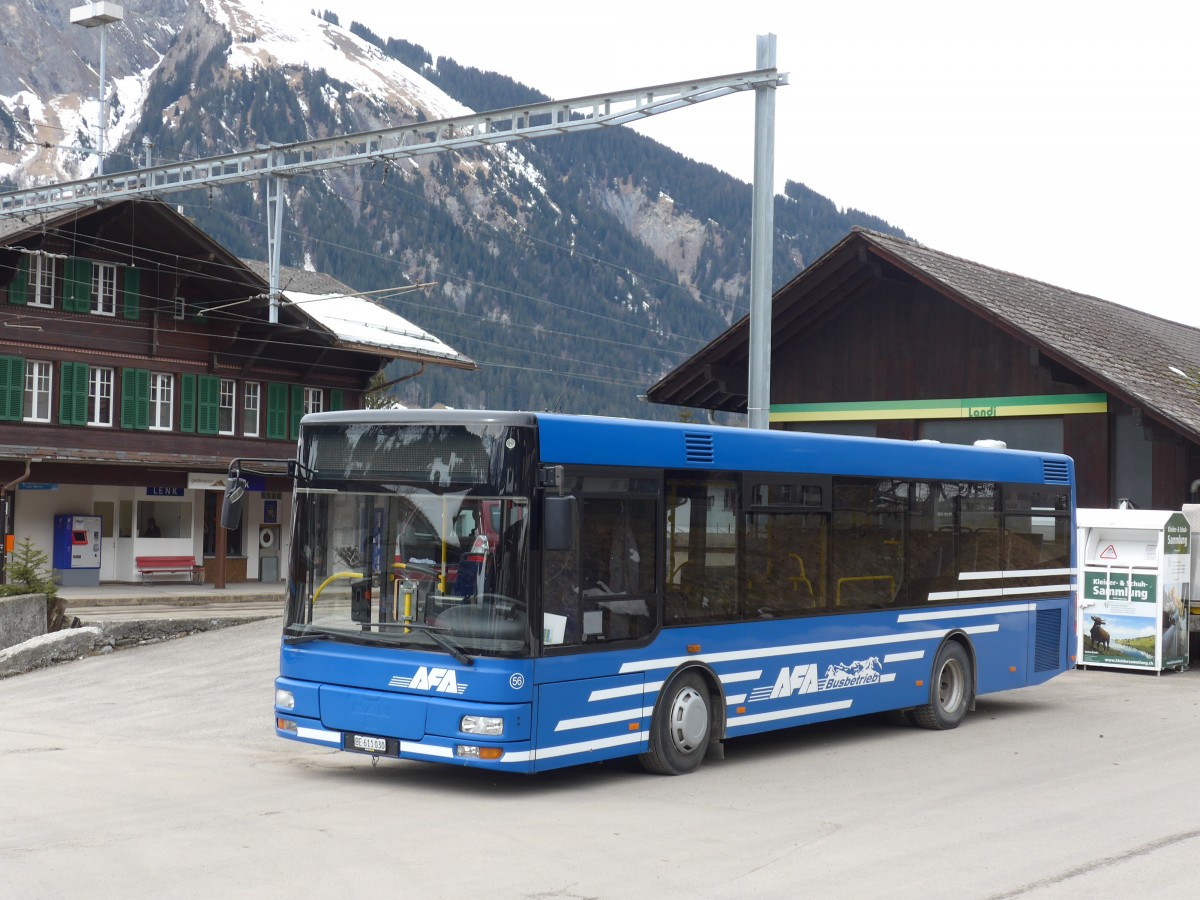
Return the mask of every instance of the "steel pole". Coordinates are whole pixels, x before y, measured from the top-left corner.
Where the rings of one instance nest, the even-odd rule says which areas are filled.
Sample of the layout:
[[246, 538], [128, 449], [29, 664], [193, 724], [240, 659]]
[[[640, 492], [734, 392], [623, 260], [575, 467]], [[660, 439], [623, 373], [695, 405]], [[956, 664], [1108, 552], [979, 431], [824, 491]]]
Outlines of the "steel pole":
[[[748, 393], [747, 411], [749, 428], [769, 429], [771, 354], [771, 295], [773, 272], [773, 187], [775, 84], [771, 83], [755, 87], [755, 157], [754, 161], [751, 246]], [[759, 69], [776, 68], [776, 35], [769, 34], [757, 36], [757, 65]]]
[[105, 153], [106, 107], [105, 96], [106, 66], [106, 41], [107, 25], [103, 23], [100, 27], [100, 43], [99, 76], [100, 83], [99, 106], [98, 161], [98, 175], [104, 175]]

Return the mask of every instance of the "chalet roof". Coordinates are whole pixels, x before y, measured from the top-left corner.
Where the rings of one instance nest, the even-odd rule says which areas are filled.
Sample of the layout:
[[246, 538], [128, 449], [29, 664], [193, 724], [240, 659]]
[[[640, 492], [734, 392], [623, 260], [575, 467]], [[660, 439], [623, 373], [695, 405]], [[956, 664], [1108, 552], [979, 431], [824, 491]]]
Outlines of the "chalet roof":
[[[333, 335], [342, 347], [421, 361], [435, 361], [458, 368], [477, 369], [477, 364], [433, 335], [370, 298], [358, 294], [346, 285], [323, 273], [281, 266], [280, 283], [285, 306], [297, 311]], [[244, 260], [245, 264], [265, 281], [268, 270], [265, 262]]]
[[[1112, 395], [1200, 442], [1200, 398], [1193, 383], [1173, 370], [1194, 374], [1200, 367], [1200, 330], [1106, 301], [943, 253], [910, 241], [858, 228], [774, 294], [772, 317], [774, 352], [809, 319], [828, 316], [838, 304], [852, 302], [855, 285], [868, 278], [871, 270], [883, 262], [981, 316]], [[655, 402], [740, 411], [746, 409], [745, 374], [748, 357], [748, 318], [744, 318], [651, 388], [647, 396]]]
[[[280, 272], [285, 301], [281, 308], [280, 327], [297, 324], [324, 336], [329, 345], [340, 349], [383, 357], [475, 370], [477, 364], [433, 335], [344, 284], [324, 274], [297, 269], [285, 269]], [[197, 257], [205, 259], [224, 283], [244, 283], [247, 293], [265, 296], [268, 289], [267, 264], [237, 259], [173, 207], [159, 200], [126, 201], [71, 211], [47, 218], [0, 217], [0, 243], [19, 243], [33, 235], [94, 216], [117, 217], [127, 208], [133, 216], [152, 217], [163, 240], [195, 247]], [[267, 328], [265, 298], [256, 306], [263, 311], [262, 325]]]

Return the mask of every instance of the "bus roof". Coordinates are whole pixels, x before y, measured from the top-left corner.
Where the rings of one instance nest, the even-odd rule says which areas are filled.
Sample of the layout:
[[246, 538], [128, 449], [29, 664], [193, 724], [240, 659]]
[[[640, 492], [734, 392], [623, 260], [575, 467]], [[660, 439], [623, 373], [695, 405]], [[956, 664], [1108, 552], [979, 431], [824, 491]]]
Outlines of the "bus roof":
[[1074, 482], [1073, 461], [1063, 454], [960, 445], [710, 425], [562, 414], [471, 410], [362, 410], [305, 415], [302, 424], [369, 423], [469, 425], [479, 423], [538, 427], [542, 463], [653, 468], [811, 473], [922, 479], [1070, 484]]

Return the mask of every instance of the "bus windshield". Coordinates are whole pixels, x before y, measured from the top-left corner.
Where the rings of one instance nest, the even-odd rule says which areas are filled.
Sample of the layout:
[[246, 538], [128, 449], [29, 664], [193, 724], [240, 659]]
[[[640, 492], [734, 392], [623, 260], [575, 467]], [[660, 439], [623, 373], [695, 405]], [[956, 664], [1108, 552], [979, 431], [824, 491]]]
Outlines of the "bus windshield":
[[[527, 520], [529, 495], [511, 490], [523, 480], [505, 469], [504, 458], [518, 441], [501, 426], [324, 426], [307, 432], [301, 448], [313, 477], [296, 491], [295, 536], [285, 638], [291, 640], [327, 639], [444, 651], [459, 655], [521, 655], [529, 651]], [[358, 447], [371, 449], [361, 457], [371, 465], [360, 465]]]

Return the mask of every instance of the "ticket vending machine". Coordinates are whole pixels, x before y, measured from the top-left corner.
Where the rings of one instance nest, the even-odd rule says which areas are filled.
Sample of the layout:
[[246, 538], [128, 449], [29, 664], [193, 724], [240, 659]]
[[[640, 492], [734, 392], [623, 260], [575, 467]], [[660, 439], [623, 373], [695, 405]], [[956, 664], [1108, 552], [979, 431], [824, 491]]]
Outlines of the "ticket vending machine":
[[56, 515], [54, 521], [53, 572], [56, 579], [63, 586], [98, 586], [101, 558], [101, 517], [93, 515]]
[[1081, 571], [1078, 581], [1077, 660], [1084, 668], [1097, 667], [1159, 671], [1170, 668], [1185, 669], [1188, 663], [1191, 568], [1191, 525], [1180, 511], [1081, 509], [1077, 511]]

